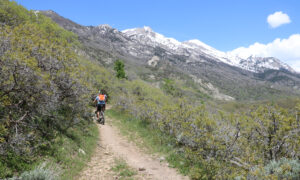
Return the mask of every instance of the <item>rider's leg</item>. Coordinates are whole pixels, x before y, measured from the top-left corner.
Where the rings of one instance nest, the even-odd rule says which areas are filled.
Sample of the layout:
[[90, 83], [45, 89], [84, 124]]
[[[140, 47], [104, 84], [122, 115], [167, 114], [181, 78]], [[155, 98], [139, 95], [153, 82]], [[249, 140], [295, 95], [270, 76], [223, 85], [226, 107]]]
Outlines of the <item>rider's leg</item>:
[[101, 111], [102, 115], [101, 113], [102, 116], [104, 112], [104, 107], [105, 106], [101, 105]]

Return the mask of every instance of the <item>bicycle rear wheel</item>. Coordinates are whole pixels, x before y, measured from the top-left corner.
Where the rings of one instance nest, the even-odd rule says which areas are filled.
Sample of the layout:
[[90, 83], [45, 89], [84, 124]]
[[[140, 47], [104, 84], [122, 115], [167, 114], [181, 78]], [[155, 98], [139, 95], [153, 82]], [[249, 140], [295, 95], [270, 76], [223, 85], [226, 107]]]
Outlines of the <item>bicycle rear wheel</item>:
[[104, 125], [105, 124], [105, 120], [104, 113], [102, 110], [100, 113], [100, 123]]

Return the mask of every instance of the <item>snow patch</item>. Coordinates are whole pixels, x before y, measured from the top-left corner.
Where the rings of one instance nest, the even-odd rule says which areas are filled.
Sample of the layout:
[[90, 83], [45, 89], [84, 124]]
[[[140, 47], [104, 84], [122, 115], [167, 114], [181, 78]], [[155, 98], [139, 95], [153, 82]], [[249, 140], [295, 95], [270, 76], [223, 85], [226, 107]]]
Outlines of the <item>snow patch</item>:
[[148, 62], [148, 65], [154, 67], [159, 63], [157, 62], [161, 59], [157, 56], [153, 56]]

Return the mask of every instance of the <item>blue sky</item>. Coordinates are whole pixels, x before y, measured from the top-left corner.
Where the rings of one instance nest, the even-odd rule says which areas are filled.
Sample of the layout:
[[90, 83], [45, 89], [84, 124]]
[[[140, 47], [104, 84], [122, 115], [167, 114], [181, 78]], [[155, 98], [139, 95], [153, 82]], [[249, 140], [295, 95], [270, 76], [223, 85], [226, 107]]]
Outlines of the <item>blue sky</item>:
[[[197, 39], [221, 51], [230, 51], [237, 48], [244, 47], [248, 47], [256, 43], [266, 44], [272, 42], [277, 38], [284, 39], [288, 39], [291, 35], [300, 33], [300, 15], [299, 11], [300, 5], [300, 0], [196, 0], [150, 0], [146, 1], [138, 0], [87, 0], [83, 1], [65, 0], [17, 0], [18, 3], [29, 9], [44, 10], [51, 9], [63, 16], [83, 25], [91, 25], [108, 24], [115, 28], [121, 30], [138, 27], [149, 26], [155, 31], [168, 37], [172, 37], [180, 41], [193, 39]], [[266, 20], [269, 15], [280, 11], [289, 16], [291, 22], [273, 29]], [[290, 58], [284, 61], [292, 61]]]

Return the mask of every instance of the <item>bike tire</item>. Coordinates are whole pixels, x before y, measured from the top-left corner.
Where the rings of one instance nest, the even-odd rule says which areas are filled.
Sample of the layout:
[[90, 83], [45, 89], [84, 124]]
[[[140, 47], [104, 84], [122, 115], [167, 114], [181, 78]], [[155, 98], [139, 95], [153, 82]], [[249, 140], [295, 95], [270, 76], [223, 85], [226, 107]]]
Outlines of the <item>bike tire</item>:
[[100, 113], [100, 118], [101, 120], [100, 122], [103, 126], [105, 124], [105, 120], [104, 113], [102, 110]]

